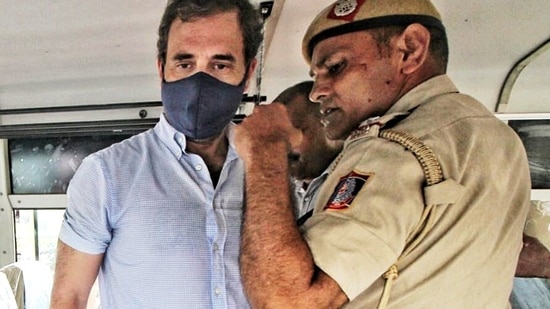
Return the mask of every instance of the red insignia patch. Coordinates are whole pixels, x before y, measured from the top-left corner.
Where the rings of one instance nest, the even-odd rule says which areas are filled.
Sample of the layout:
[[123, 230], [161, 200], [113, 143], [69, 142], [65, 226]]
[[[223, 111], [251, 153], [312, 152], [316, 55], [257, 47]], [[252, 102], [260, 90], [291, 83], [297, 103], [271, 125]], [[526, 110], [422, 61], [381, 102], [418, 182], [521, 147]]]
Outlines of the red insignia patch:
[[353, 21], [355, 16], [357, 13], [360, 7], [364, 4], [366, 0], [340, 0], [335, 3], [333, 7], [328, 14], [327, 18], [332, 19], [349, 21]]
[[363, 186], [371, 176], [371, 174], [361, 174], [354, 172], [352, 172], [346, 176], [342, 177], [339, 182], [329, 200], [327, 204], [324, 208], [324, 210], [343, 210], [349, 208], [354, 199]]

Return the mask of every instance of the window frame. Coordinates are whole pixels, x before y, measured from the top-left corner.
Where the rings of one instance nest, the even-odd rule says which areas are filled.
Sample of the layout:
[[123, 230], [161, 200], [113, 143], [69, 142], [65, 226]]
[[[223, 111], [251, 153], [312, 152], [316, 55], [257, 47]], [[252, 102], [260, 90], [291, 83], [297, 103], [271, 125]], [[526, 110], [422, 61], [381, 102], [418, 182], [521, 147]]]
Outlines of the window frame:
[[[550, 113], [496, 113], [495, 116], [501, 120], [508, 124], [508, 120], [550, 120]], [[531, 200], [550, 201], [550, 189], [531, 189]]]

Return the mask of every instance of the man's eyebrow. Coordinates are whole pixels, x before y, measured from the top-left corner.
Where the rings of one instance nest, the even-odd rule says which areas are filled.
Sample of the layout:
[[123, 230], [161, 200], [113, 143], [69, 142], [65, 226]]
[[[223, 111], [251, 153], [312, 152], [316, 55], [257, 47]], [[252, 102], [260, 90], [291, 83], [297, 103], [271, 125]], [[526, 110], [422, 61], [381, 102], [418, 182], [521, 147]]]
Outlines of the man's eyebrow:
[[[321, 59], [315, 63], [311, 63], [311, 67], [319, 69], [317, 68], [320, 68], [326, 66], [326, 63], [330, 56], [328, 54]], [[310, 69], [309, 72], [310, 77], [315, 77], [315, 75], [312, 69]]]
[[234, 56], [230, 54], [218, 54], [214, 55], [213, 59], [217, 60], [221, 60], [226, 61], [235, 62], [236, 60]]
[[175, 57], [171, 58], [176, 61], [186, 60], [194, 58], [195, 57], [191, 54], [187, 53], [179, 53], [173, 56]]
[[[233, 55], [229, 54], [216, 54], [211, 58], [214, 60], [218, 60], [232, 62], [236, 62], [236, 58]], [[172, 57], [173, 61], [179, 61], [193, 59], [196, 57], [192, 54], [188, 53], [178, 53]]]

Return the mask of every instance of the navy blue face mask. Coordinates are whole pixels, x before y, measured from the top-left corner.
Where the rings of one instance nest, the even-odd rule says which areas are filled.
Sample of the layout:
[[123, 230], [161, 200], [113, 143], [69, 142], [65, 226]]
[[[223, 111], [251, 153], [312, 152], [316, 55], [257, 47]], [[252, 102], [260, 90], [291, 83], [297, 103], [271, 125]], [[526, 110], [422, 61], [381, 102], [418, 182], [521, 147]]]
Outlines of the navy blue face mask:
[[203, 72], [199, 72], [191, 76], [174, 82], [162, 81], [161, 92], [162, 101], [166, 118], [171, 125], [190, 139], [206, 139], [220, 134], [233, 118], [242, 100], [246, 76], [240, 84], [236, 86], [225, 83]]

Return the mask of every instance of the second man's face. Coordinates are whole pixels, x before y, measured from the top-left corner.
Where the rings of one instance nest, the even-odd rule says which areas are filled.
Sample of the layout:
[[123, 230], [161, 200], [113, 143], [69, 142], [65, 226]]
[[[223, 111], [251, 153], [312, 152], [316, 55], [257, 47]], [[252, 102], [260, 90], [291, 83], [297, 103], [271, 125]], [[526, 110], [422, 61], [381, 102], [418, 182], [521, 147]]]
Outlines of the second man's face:
[[286, 105], [293, 126], [301, 131], [302, 138], [299, 144], [291, 145], [291, 152], [289, 155], [289, 170], [292, 178], [300, 180], [310, 180], [320, 175], [328, 166], [341, 150], [344, 141], [336, 140], [331, 140], [326, 137], [326, 131], [320, 121], [318, 105], [309, 101], [307, 98], [298, 96]]
[[337, 36], [326, 39], [318, 43], [313, 50], [311, 66], [311, 72], [315, 82], [310, 97], [315, 102], [319, 103], [322, 116], [321, 120], [326, 127], [329, 138], [334, 139], [345, 139], [363, 121], [374, 116], [379, 116], [386, 112], [395, 101], [399, 90], [401, 76], [397, 65], [399, 54], [391, 49], [381, 52], [381, 47], [367, 31], [358, 31], [351, 33]]

